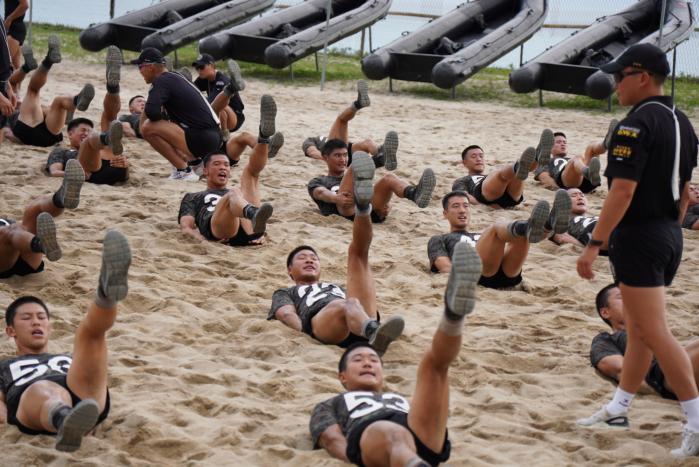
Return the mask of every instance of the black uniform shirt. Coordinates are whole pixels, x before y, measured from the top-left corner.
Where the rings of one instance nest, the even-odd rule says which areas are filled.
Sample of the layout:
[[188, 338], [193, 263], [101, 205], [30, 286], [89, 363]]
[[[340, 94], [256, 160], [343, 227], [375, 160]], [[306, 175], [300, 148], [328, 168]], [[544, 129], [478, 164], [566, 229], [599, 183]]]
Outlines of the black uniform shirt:
[[[679, 215], [678, 203], [673, 199], [672, 188], [672, 178], [675, 155], [675, 123], [671, 110], [672, 104], [669, 96], [655, 96], [637, 104], [615, 128], [608, 150], [608, 164], [605, 172], [610, 186], [614, 178], [628, 179], [638, 182], [632, 201], [619, 225], [625, 225], [654, 220], [677, 220]], [[697, 164], [697, 137], [690, 122], [684, 113], [675, 110], [680, 127], [680, 141], [679, 186], [680, 190], [691, 177], [692, 170]], [[670, 107], [665, 108], [657, 103]]]

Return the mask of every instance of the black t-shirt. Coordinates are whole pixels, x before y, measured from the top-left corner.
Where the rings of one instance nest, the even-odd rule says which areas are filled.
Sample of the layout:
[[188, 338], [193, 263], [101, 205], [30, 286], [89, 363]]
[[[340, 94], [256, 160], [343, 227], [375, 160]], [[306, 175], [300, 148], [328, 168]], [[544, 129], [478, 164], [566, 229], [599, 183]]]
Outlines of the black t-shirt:
[[61, 163], [64, 167], [67, 162], [72, 159], [77, 159], [78, 155], [78, 150], [68, 148], [60, 146], [56, 146], [49, 154], [45, 168], [46, 172], [49, 172], [50, 166], [55, 163]]
[[7, 406], [17, 405], [22, 393], [33, 383], [37, 381], [46, 380], [57, 382], [64, 382], [69, 368], [72, 362], [71, 354], [52, 354], [44, 353], [42, 354], [26, 355], [5, 360], [0, 363], [0, 390], [4, 393]]
[[689, 206], [686, 214], [681, 227], [692, 230], [694, 223], [699, 220], [699, 204], [695, 205]]
[[293, 305], [298, 316], [303, 320], [316, 314], [329, 303], [336, 300], [346, 298], [345, 290], [341, 287], [331, 283], [320, 282], [312, 285], [302, 285], [279, 289], [274, 292], [272, 299], [272, 304], [267, 317], [268, 320], [276, 319], [275, 313], [281, 307], [287, 305]]
[[182, 199], [178, 215], [178, 223], [183, 216], [191, 216], [195, 218], [195, 222], [198, 227], [203, 225], [207, 217], [212, 216], [216, 206], [222, 196], [230, 190], [226, 189], [208, 189], [203, 191], [194, 193], [187, 193]]
[[485, 175], [468, 175], [458, 179], [453, 183], [452, 187], [452, 191], [464, 191], [474, 196], [475, 187], [479, 184], [485, 179]]
[[137, 138], [143, 138], [140, 132], [140, 113], [132, 113], [130, 114], [122, 114], [119, 118], [119, 122], [126, 122], [130, 124], [135, 133]]
[[447, 257], [451, 259], [455, 246], [460, 242], [466, 242], [475, 247], [476, 243], [479, 239], [481, 235], [468, 232], [451, 232], [449, 233], [436, 235], [430, 238], [427, 249], [430, 266], [432, 272], [439, 272], [435, 265], [435, 260], [439, 257]]
[[[222, 72], [217, 71], [213, 81], [211, 81], [201, 78], [195, 79], [194, 84], [201, 92], [206, 92], [209, 103], [212, 103], [215, 98], [223, 91], [224, 87], [230, 83], [230, 78]], [[242, 113], [244, 106], [237, 90], [230, 98], [229, 105], [236, 113]]]
[[[655, 96], [637, 104], [617, 126], [614, 131], [608, 149], [608, 164], [605, 172], [610, 186], [614, 178], [622, 178], [639, 182], [629, 207], [620, 222], [619, 226], [654, 220], [677, 220], [679, 215], [678, 204], [673, 198], [672, 189], [672, 179], [675, 154], [675, 124], [671, 110], [672, 106], [671, 98], [667, 96]], [[697, 136], [690, 122], [683, 112], [675, 110], [680, 128], [680, 140], [679, 187], [681, 191], [686, 181], [690, 181], [692, 169], [697, 166]]]
[[343, 177], [326, 175], [313, 178], [308, 184], [308, 190], [309, 194], [318, 206], [322, 215], [327, 216], [333, 214], [339, 214], [337, 207], [334, 203], [328, 203], [317, 199], [313, 197], [313, 191], [320, 186], [326, 188], [335, 194], [339, 192], [339, 187]]
[[594, 229], [598, 220], [598, 217], [574, 216], [569, 221], [568, 233], [583, 245], [587, 245], [592, 237], [592, 232]]
[[314, 449], [320, 448], [318, 443], [321, 435], [328, 427], [338, 424], [343, 434], [347, 439], [354, 428], [364, 427], [371, 422], [387, 418], [397, 412], [409, 413], [410, 407], [409, 402], [402, 396], [392, 393], [380, 393], [368, 391], [351, 391], [336, 396], [318, 404], [314, 408], [309, 425]]
[[[5, 7], [4, 12], [5, 10], [4, 18], [7, 18], [19, 5], [19, 0], [4, 0]], [[12, 22], [23, 22], [25, 17], [26, 12], [19, 17]]]
[[596, 368], [600, 361], [604, 358], [610, 356], [619, 355], [623, 356], [625, 352], [627, 341], [627, 336], [626, 331], [621, 330], [613, 333], [601, 332], [596, 336], [593, 339], [590, 350], [590, 361], [592, 366]]
[[149, 91], [145, 109], [146, 116], [151, 120], [155, 121], [163, 119], [162, 107], [164, 107], [171, 121], [180, 125], [185, 128], [202, 129], [218, 129], [220, 121], [208, 102], [195, 86], [180, 74], [171, 72], [165, 72], [156, 78]]

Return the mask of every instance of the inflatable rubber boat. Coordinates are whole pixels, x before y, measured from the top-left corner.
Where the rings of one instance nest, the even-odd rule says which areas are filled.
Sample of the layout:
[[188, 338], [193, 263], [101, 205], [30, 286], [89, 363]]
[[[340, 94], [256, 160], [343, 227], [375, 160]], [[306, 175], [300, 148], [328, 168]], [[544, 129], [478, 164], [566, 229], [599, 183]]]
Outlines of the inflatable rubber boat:
[[144, 47], [156, 47], [165, 54], [171, 51], [238, 23], [245, 21], [272, 6], [275, 0], [167, 0], [160, 3], [128, 13], [104, 23], [93, 25], [82, 31], [79, 37], [80, 44], [84, 49], [95, 52], [103, 49], [110, 45], [115, 45], [122, 49], [139, 51]]
[[460, 83], [524, 42], [542, 27], [548, 8], [548, 0], [477, 0], [461, 4], [457, 8], [375, 51], [362, 60], [362, 72], [370, 79], [378, 80], [388, 77], [401, 80], [431, 82], [439, 87], [448, 89]]
[[692, 31], [694, 20], [692, 9], [687, 0], [671, 0], [667, 2], [665, 19], [660, 43], [660, 32], [662, 0], [640, 0], [635, 4], [616, 14], [600, 18], [593, 24], [585, 29], [576, 32], [566, 39], [550, 48], [511, 73], [509, 79], [510, 88], [517, 93], [528, 93], [538, 89], [589, 96], [596, 99], [605, 99], [613, 93], [615, 86], [612, 76], [599, 71], [599, 67], [611, 61], [628, 47], [636, 43], [648, 42], [653, 43], [665, 51], [669, 51], [688, 38]]
[[258, 19], [239, 25], [202, 40], [199, 45], [200, 52], [210, 54], [216, 59], [228, 58], [264, 64], [280, 69], [323, 48], [325, 42], [331, 44], [353, 34], [385, 17], [391, 4], [391, 0], [332, 0], [331, 17], [326, 29], [326, 12], [327, 0], [308, 0], [300, 4], [263, 16]]

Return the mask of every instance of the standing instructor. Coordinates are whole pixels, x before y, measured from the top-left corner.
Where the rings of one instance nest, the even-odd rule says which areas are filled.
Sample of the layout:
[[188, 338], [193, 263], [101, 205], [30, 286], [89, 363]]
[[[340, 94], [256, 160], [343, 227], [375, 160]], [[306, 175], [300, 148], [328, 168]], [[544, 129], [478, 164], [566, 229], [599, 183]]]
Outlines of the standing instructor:
[[592, 264], [599, 253], [600, 246], [608, 239], [610, 261], [623, 298], [623, 310], [628, 332], [628, 344], [619, 385], [611, 401], [591, 417], [579, 420], [578, 425], [587, 426], [599, 424], [628, 427], [627, 411], [655, 356], [670, 385], [674, 388], [687, 419], [680, 448], [672, 451], [674, 457], [685, 457], [699, 454], [699, 397], [690, 361], [685, 351], [669, 330], [665, 316], [665, 287], [670, 285], [680, 263], [683, 246], [680, 222], [687, 208], [688, 186], [692, 170], [697, 164], [697, 136], [685, 114], [675, 109], [671, 98], [663, 95], [663, 83], [670, 70], [664, 51], [651, 44], [644, 43], [631, 46], [613, 61], [601, 67], [602, 71], [614, 74], [620, 105], [633, 106], [627, 116], [615, 127], [608, 149], [608, 163], [605, 174], [608, 179], [609, 191], [590, 241], [578, 260], [577, 267], [580, 276], [589, 280], [593, 277]]

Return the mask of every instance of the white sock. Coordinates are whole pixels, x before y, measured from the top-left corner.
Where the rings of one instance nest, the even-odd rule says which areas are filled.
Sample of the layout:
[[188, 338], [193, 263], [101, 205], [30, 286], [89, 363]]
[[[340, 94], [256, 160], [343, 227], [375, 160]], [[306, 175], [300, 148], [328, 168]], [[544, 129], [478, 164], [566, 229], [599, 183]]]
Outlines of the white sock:
[[450, 336], [457, 336], [462, 334], [464, 322], [464, 318], [457, 320], [452, 320], [448, 318], [443, 314], [438, 327], [439, 330]]
[[616, 416], [624, 414], [629, 410], [632, 401], [635, 395], [627, 392], [620, 388], [617, 388], [611, 401], [607, 404], [606, 409], [609, 414], [613, 416]]
[[695, 398], [690, 400], [680, 402], [681, 407], [684, 413], [687, 418], [687, 425], [692, 431], [699, 432], [699, 398]]

